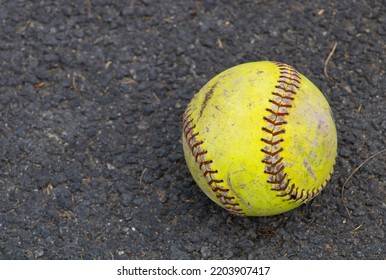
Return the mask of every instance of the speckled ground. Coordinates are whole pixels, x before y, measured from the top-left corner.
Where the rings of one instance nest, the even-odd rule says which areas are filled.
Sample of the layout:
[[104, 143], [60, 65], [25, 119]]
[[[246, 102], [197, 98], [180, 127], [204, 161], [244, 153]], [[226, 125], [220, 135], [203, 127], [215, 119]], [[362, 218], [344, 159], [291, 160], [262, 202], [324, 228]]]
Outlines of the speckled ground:
[[[297, 1], [222, 1], [218, 0], [184, 1], [113, 1], [95, 0], [61, 1], [2, 1], [0, 5], [0, 258], [5, 259], [340, 259], [385, 259], [386, 187], [386, 152], [368, 158], [386, 148], [386, 89], [385, 66], [386, 10], [384, 1], [314, 1], [306, 5]], [[240, 63], [259, 60], [275, 60], [290, 64], [316, 84], [330, 102], [338, 130], [339, 152], [335, 172], [326, 188], [313, 202], [283, 215], [260, 218], [245, 218], [232, 216], [211, 202], [196, 186], [185, 164], [181, 143], [182, 114], [191, 98], [211, 77], [229, 67]], [[369, 159], [348, 181], [341, 196], [343, 183], [360, 164]], [[330, 53], [327, 68], [327, 78], [323, 69]]]

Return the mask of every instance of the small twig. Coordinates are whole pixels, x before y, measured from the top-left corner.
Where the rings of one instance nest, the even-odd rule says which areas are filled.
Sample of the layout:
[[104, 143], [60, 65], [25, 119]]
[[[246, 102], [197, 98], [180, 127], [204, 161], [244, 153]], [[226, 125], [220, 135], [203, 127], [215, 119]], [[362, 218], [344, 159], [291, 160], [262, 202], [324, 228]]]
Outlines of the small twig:
[[347, 204], [344, 198], [344, 189], [348, 182], [351, 178], [362, 166], [375, 157], [385, 152], [386, 152], [386, 149], [384, 149], [380, 151], [371, 156], [364, 161], [356, 168], [353, 171], [348, 177], [344, 183], [342, 187], [341, 194], [341, 199], [346, 211], [348, 215], [349, 219], [351, 219], [351, 215], [347, 207]]
[[337, 42], [334, 42], [334, 43], [333, 47], [326, 60], [324, 64], [324, 76], [325, 74], [326, 78], [331, 79], [329, 75], [327, 74], [327, 70], [328, 64], [332, 57], [335, 52], [337, 46]]
[[23, 33], [28, 29], [31, 24], [32, 20], [30, 19], [28, 20], [27, 20], [26, 24], [21, 28], [16, 32], [18, 33]]
[[139, 184], [142, 185], [143, 183], [143, 178], [144, 174], [147, 170], [147, 168], [143, 168], [145, 169], [142, 171], [141, 177], [140, 175], [140, 180]]
[[92, 5], [91, 0], [86, 0], [86, 3], [88, 11], [89, 13], [91, 11]]
[[72, 75], [72, 88], [75, 92], [79, 92], [79, 88], [78, 88], [76, 79], [81, 76], [75, 72], [73, 72]]
[[161, 102], [160, 98], [155, 94], [157, 93], [152, 92], [154, 93], [152, 93], [154, 97], [156, 100], [157, 104], [160, 104]]
[[357, 231], [363, 226], [364, 222], [362, 222], [362, 223], [352, 230], [352, 234], [353, 233]]

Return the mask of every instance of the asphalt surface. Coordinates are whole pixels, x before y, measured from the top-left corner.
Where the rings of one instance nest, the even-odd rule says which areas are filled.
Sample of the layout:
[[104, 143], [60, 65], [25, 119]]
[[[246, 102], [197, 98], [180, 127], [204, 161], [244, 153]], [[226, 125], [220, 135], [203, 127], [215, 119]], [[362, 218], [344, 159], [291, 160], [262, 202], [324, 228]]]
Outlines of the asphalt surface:
[[[218, 0], [186, 1], [112, 1], [96, 0], [60, 1], [0, 1], [0, 258], [5, 259], [385, 259], [386, 187], [386, 153], [381, 153], [386, 147], [386, 67], [386, 1], [301, 1], [222, 1]], [[317, 85], [331, 104], [338, 131], [338, 159], [330, 183], [314, 201], [288, 213], [272, 217], [250, 218], [233, 216], [210, 201], [194, 183], [183, 158], [181, 138], [182, 115], [190, 99], [213, 76], [229, 67], [246, 62], [260, 60], [280, 61], [293, 66]]]

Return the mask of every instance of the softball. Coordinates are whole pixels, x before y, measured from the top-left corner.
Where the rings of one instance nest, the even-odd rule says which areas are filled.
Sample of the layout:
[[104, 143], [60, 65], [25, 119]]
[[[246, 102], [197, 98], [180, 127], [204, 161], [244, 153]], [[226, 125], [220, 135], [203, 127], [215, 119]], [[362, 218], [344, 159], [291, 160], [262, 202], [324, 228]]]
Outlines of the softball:
[[317, 196], [327, 183], [332, 173], [337, 153], [337, 134], [330, 106], [325, 98], [315, 85], [291, 66], [277, 62], [263, 61], [243, 64], [228, 69], [214, 77], [194, 96], [184, 113], [182, 139], [185, 158], [189, 169], [196, 183], [210, 199], [233, 214], [243, 216], [267, 216], [280, 214], [295, 208]]

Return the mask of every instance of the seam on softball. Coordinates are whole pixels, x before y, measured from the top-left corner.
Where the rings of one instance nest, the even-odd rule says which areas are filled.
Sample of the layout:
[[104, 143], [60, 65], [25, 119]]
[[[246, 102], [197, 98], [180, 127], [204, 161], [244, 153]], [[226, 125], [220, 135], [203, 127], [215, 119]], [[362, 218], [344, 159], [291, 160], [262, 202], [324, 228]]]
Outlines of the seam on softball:
[[189, 112], [189, 107], [184, 114], [183, 123], [183, 135], [197, 166], [198, 166], [203, 176], [207, 179], [208, 184], [218, 200], [223, 206], [226, 209], [230, 212], [236, 215], [245, 215], [239, 204], [235, 201], [235, 197], [229, 195], [230, 190], [223, 186], [224, 180], [217, 177], [218, 172], [219, 171], [213, 168], [213, 160], [206, 158], [207, 150], [204, 150], [202, 146], [204, 143], [204, 141], [198, 137], [199, 133], [196, 129], [196, 125], [194, 124], [194, 120]]
[[269, 113], [263, 117], [265, 125], [261, 128], [265, 133], [265, 137], [260, 140], [266, 145], [260, 150], [264, 153], [264, 157], [262, 161], [265, 165], [264, 169], [264, 173], [268, 175], [267, 183], [271, 184], [271, 190], [278, 192], [277, 196], [282, 197], [286, 201], [290, 200], [298, 203], [302, 203], [313, 198], [323, 189], [330, 177], [320, 186], [316, 187], [311, 190], [307, 190], [301, 189], [292, 182], [285, 171], [286, 163], [281, 153], [284, 149], [281, 144], [285, 139], [285, 126], [287, 122], [286, 118], [289, 114], [293, 102], [301, 84], [301, 75], [292, 67], [283, 63], [278, 62], [274, 62], [280, 70], [279, 78], [269, 100], [268, 100], [272, 107], [265, 110]]

